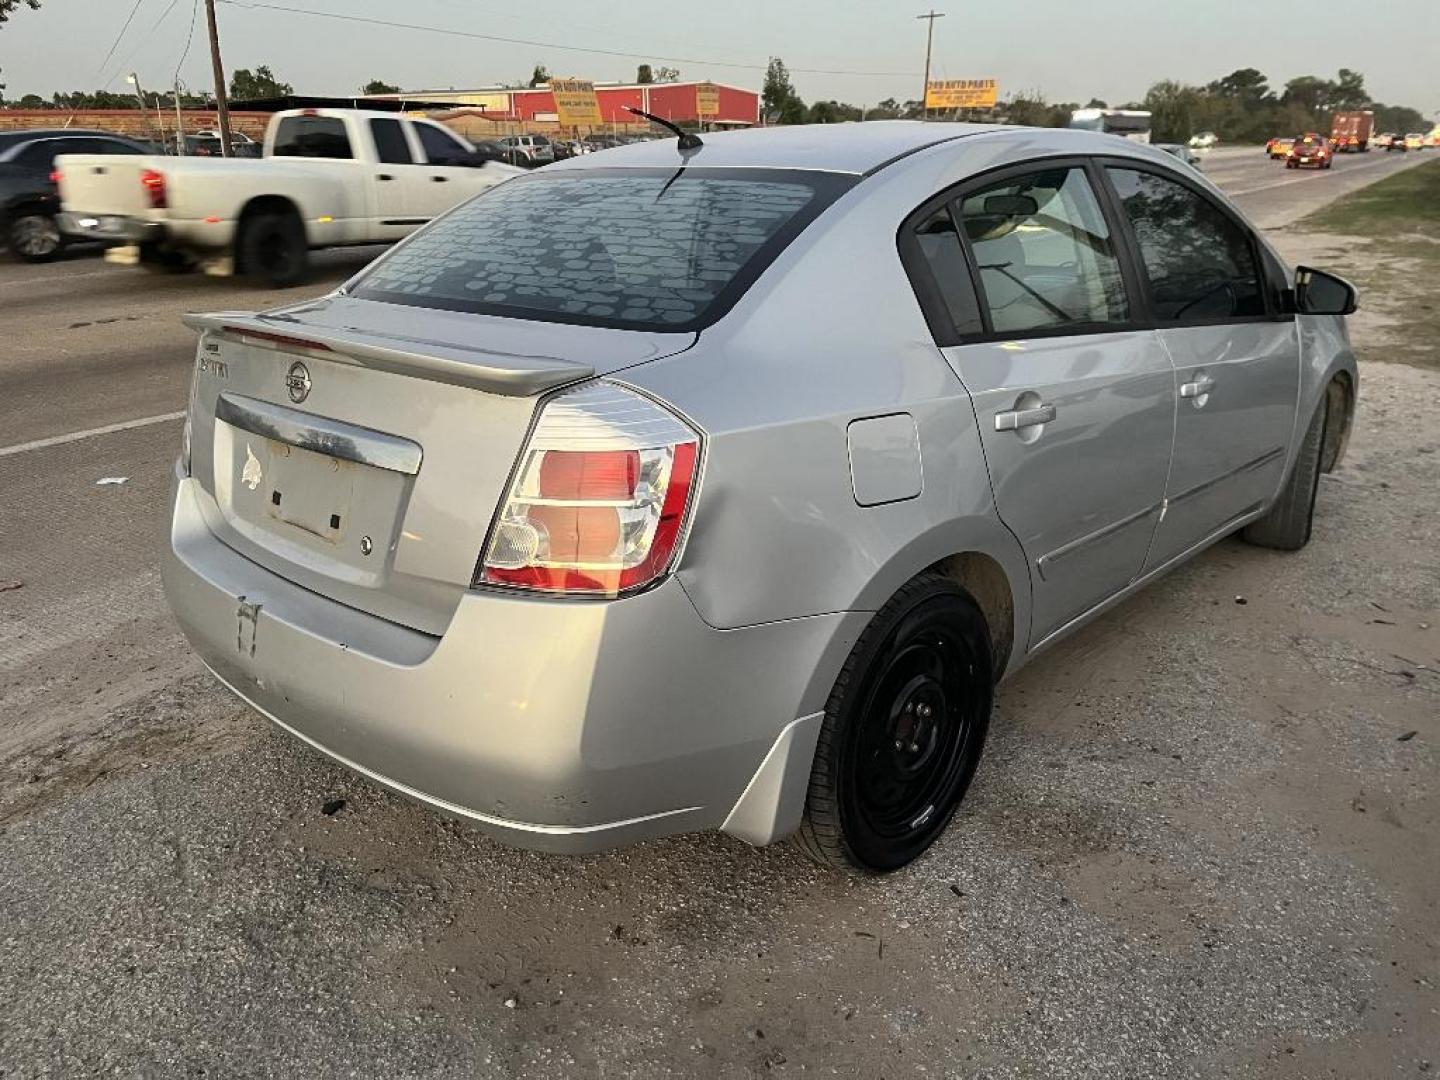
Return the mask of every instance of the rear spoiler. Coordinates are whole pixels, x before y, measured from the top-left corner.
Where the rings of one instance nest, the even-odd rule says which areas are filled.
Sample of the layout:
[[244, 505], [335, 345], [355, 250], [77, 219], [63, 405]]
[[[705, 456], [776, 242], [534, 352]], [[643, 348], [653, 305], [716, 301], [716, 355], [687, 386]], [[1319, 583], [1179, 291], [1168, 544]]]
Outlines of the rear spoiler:
[[512, 354], [387, 336], [358, 330], [315, 327], [285, 315], [267, 316], [249, 312], [188, 313], [181, 318], [185, 325], [199, 332], [220, 334], [257, 346], [286, 351], [298, 350], [325, 353], [328, 360], [462, 386], [504, 396], [530, 397], [564, 385], [593, 377], [595, 372], [592, 366], [561, 358]]

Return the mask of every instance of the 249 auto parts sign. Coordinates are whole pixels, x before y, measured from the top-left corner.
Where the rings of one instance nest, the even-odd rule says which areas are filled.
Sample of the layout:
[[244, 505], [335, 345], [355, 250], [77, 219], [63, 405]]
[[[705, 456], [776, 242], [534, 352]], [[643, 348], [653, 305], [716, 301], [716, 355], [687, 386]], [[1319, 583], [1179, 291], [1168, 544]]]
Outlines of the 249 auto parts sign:
[[562, 125], [597, 125], [602, 123], [593, 81], [570, 79], [552, 79], [550, 85], [555, 101], [558, 122]]

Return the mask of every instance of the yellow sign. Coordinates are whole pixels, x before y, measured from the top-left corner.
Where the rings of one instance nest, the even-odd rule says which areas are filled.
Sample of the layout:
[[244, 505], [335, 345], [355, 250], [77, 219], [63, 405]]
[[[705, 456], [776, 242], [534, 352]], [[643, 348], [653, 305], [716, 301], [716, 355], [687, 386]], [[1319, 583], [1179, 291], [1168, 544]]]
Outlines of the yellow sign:
[[931, 81], [927, 88], [925, 107], [938, 109], [967, 108], [990, 108], [996, 105], [998, 100], [998, 87], [996, 78], [980, 79]]
[[710, 83], [701, 83], [696, 86], [697, 117], [716, 116], [720, 115], [720, 94], [719, 87]]
[[598, 125], [602, 122], [593, 82], [573, 79], [552, 79], [549, 84], [555, 100], [559, 123], [566, 126], [583, 125]]

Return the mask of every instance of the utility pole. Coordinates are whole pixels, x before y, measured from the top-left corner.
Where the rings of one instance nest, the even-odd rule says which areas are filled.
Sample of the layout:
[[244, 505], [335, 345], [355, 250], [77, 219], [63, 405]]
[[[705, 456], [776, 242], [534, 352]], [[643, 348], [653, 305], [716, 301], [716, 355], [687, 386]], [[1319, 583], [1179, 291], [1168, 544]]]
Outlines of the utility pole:
[[221, 149], [222, 155], [227, 157], [232, 155], [230, 123], [224, 71], [219, 45], [214, 0], [205, 0], [208, 32], [215, 90], [218, 122], [222, 145]]
[[177, 76], [174, 82], [173, 89], [173, 100], [176, 117], [176, 152], [178, 156], [184, 156], [186, 152], [185, 136], [181, 106], [181, 96], [180, 81]]
[[[135, 86], [135, 93], [141, 114], [150, 133], [152, 141], [158, 141], [163, 142], [163, 131], [157, 131], [149, 115], [149, 108], [146, 102], [142, 88], [138, 80], [138, 74], [133, 72], [126, 76], [126, 81]], [[158, 100], [156, 107], [158, 116]]]
[[922, 118], [928, 118], [928, 89], [930, 78], [934, 24], [935, 20], [941, 17], [945, 17], [945, 13], [932, 9], [926, 14], [916, 16], [917, 20], [927, 20], [927, 39], [925, 63], [924, 86], [922, 90]]

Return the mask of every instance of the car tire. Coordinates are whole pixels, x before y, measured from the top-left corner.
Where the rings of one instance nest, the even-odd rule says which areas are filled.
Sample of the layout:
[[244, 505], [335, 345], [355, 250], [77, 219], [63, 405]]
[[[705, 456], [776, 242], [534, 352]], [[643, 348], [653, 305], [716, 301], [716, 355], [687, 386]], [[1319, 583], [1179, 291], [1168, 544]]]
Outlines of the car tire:
[[58, 256], [65, 246], [64, 236], [60, 232], [53, 214], [41, 210], [21, 209], [10, 218], [6, 228], [6, 242], [9, 249], [16, 258], [29, 263], [41, 263], [49, 261]]
[[818, 739], [803, 819], [794, 841], [803, 853], [823, 865], [862, 876], [896, 871], [920, 856], [944, 831], [969, 786], [981, 758], [993, 701], [991, 637], [986, 619], [972, 597], [946, 577], [928, 572], [910, 581], [875, 614], [848, 656], [829, 698]]
[[1244, 528], [1241, 535], [1246, 542], [1261, 547], [1292, 551], [1304, 548], [1311, 536], [1330, 396], [1326, 394], [1315, 411], [1305, 432], [1290, 476], [1275, 502], [1266, 514]]
[[267, 211], [252, 214], [243, 220], [236, 246], [239, 272], [259, 282], [275, 287], [291, 287], [304, 282], [309, 270], [308, 245], [303, 224], [293, 211]]

